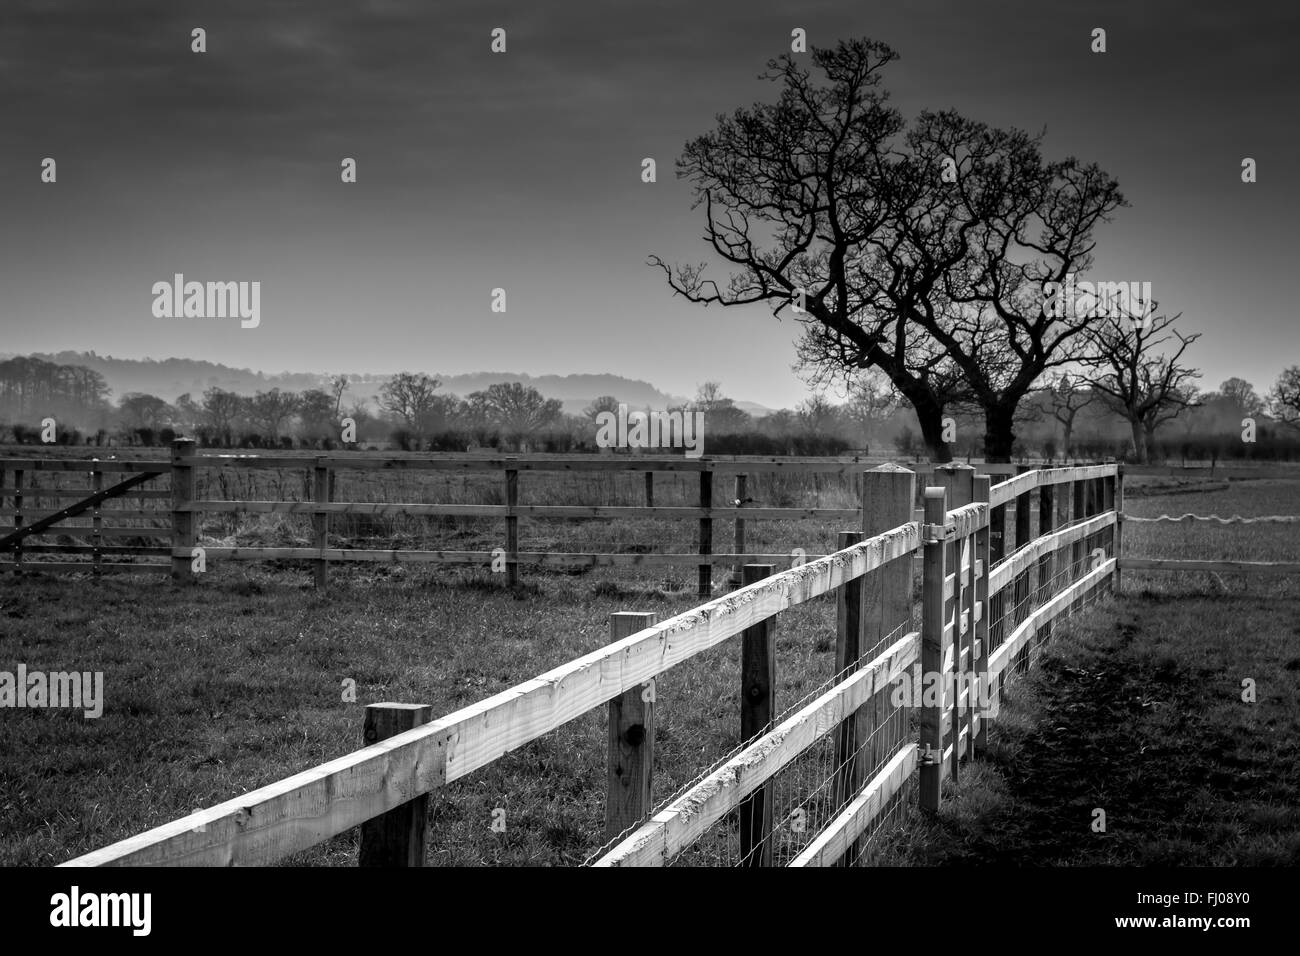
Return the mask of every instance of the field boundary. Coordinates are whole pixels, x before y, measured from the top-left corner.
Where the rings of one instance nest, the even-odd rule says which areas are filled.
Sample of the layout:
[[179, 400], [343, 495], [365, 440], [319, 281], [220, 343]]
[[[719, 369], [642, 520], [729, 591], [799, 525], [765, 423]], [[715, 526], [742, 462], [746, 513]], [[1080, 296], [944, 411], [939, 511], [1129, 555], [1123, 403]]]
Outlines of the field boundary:
[[[830, 593], [838, 602], [836, 654], [849, 686], [861, 689], [881, 667], [879, 651], [914, 650], [913, 672], [972, 675], [986, 670], [989, 659], [1026, 664], [1032, 636], [1044, 637], [1054, 617], [1081, 608], [1083, 592], [1115, 578], [1114, 560], [1086, 569], [1084, 527], [1114, 553], [1118, 525], [1087, 523], [1115, 505], [1119, 475], [1114, 466], [1041, 472], [1031, 481], [1040, 506], [1052, 515], [1040, 523], [1049, 543], [1033, 553], [1039, 563], [1001, 578], [1004, 593], [1025, 584], [1039, 609], [1013, 630], [1002, 648], [1003, 612], [991, 614], [992, 536], [991, 478], [965, 465], [943, 470], [925, 491], [923, 520], [913, 519], [917, 475], [889, 464], [862, 474], [870, 505], [861, 513], [863, 532], [842, 532], [839, 551], [776, 574], [770, 565], [746, 565], [746, 583], [737, 591], [617, 639], [604, 647], [482, 701], [430, 722], [420, 723], [421, 704], [369, 705], [367, 727], [384, 723], [391, 735], [342, 757], [70, 861], [67, 866], [269, 864], [363, 823], [361, 857], [369, 865], [409, 865], [423, 861], [423, 826], [415, 827], [410, 804], [598, 706], [608, 705], [611, 725], [630, 732], [610, 734], [610, 808], [616, 801], [637, 820], [650, 817], [649, 787], [630, 796], [619, 792], [615, 763], [652, 766], [654, 679], [680, 662], [736, 636], [742, 637], [742, 738], [760, 744], [774, 733], [775, 620], [782, 611]], [[985, 744], [990, 721], [979, 712], [969, 690], [918, 707], [921, 739], [912, 741], [883, 687], [872, 686], [872, 704], [863, 699], [812, 725], [823, 735], [836, 732], [842, 754], [835, 787], [845, 808], [872, 786], [879, 804], [883, 787], [877, 770], [916, 745], [920, 806], [935, 811], [944, 781], [957, 779], [960, 762]], [[772, 819], [764, 784], [737, 807], [748, 826], [747, 866], [771, 863]], [[924, 560], [921, 631], [911, 630], [911, 559], [919, 550]], [[632, 696], [649, 705], [637, 726], [627, 728], [622, 709]], [[1015, 501], [1024, 509], [1032, 497], [1022, 481]], [[865, 824], [861, 805], [844, 831]], [[884, 643], [897, 632], [908, 636], [888, 649]], [[628, 622], [610, 621], [614, 636]]]

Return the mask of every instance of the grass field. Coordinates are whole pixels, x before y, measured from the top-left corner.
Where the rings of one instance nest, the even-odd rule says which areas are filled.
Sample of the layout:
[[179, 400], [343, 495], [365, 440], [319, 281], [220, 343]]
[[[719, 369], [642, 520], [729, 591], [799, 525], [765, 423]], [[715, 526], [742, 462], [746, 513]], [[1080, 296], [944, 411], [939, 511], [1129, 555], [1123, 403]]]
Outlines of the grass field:
[[[934, 822], [913, 817], [891, 840], [881, 861], [898, 865], [1008, 864], [1019, 865], [1300, 865], [1300, 581], [1294, 576], [1129, 571], [1124, 575], [1124, 595], [1075, 620], [1048, 645], [1030, 672], [1016, 679], [996, 726], [988, 759], [974, 765]], [[1126, 482], [1126, 513], [1144, 516], [1300, 514], [1300, 481], [1285, 479], [1234, 481], [1134, 476]], [[1124, 554], [1147, 557], [1295, 561], [1300, 554], [1300, 525], [1147, 524], [1131, 522], [1125, 525]], [[1256, 702], [1242, 701], [1244, 678], [1255, 681]], [[1093, 831], [1094, 810], [1106, 811], [1106, 832]]]
[[[221, 569], [196, 588], [175, 589], [160, 577], [3, 576], [0, 580], [0, 669], [22, 660], [30, 670], [103, 670], [108, 706], [97, 721], [59, 711], [9, 710], [0, 713], [0, 865], [54, 864], [358, 748], [364, 704], [382, 700], [427, 702], [442, 715], [608, 643], [607, 614], [618, 610], [653, 611], [664, 617], [696, 605], [691, 571], [632, 576], [607, 568], [575, 575], [527, 569], [520, 593], [509, 595], [486, 572], [395, 566], [336, 568], [328, 591], [316, 593], [301, 566], [242, 564]], [[1172, 795], [1214, 766], [1231, 775], [1252, 748], [1261, 748], [1280, 780], [1297, 779], [1296, 699], [1277, 689], [1283, 677], [1294, 696], [1299, 588], [1291, 577], [1125, 574], [1125, 596], [1079, 631], [1076, 669], [1105, 675], [1125, 701], [1132, 680], [1158, 701], [1149, 733], [1172, 753], [1198, 755], [1164, 786]], [[571, 864], [583, 861], [601, 842], [605, 761], [604, 712], [603, 707], [433, 795], [430, 825], [431, 864]], [[665, 798], [737, 745], [738, 642], [731, 641], [668, 672], [657, 688], [656, 798]], [[1127, 507], [1132, 514], [1300, 514], [1300, 481], [1190, 482], [1133, 476]], [[1003, 779], [981, 801], [1035, 793], [1049, 810], [1063, 791], [1033, 781], [1018, 792], [1014, 770], [1035, 745], [1026, 736], [1063, 723], [1057, 707], [1085, 709], [1094, 686], [1058, 667], [1044, 657], [1043, 688], [1024, 680], [1023, 728], [1009, 720], [995, 760], [978, 772]], [[1148, 556], [1297, 560], [1296, 526], [1133, 525], [1126, 526], [1126, 553]], [[778, 624], [778, 708], [784, 710], [832, 676], [834, 606], [822, 600], [782, 615]], [[678, 551], [694, 547], [694, 522], [526, 522], [521, 546], [541, 550], [618, 550], [618, 544]], [[1242, 859], [1273, 859], [1294, 849], [1295, 817], [1267, 810], [1287, 793], [1276, 789], [1239, 821]], [[750, 551], [826, 550], [838, 529], [824, 522], [757, 522], [750, 525]], [[1127, 712], [1118, 704], [1080, 738], [1095, 741], [1078, 753], [1058, 739], [1050, 747], [1082, 758], [1119, 761]], [[354, 832], [285, 862], [346, 865], [356, 862]], [[1257, 673], [1260, 703], [1238, 715], [1224, 690]], [[908, 861], [931, 863], [937, 840], [903, 836], [897, 850]], [[843, 508], [846, 488], [822, 487], [822, 504]], [[790, 486], [789, 503], [805, 504], [818, 489]], [[606, 503], [585, 495], [556, 491], [560, 503]], [[489, 829], [497, 808], [506, 810], [504, 834]], [[341, 684], [355, 679], [357, 702], [342, 700]], [[778, 489], [759, 486], [762, 503], [775, 505]], [[1030, 815], [1035, 833], [1056, 818]], [[716, 522], [717, 539], [729, 541], [730, 526]], [[1259, 834], [1272, 819], [1273, 843]], [[439, 532], [497, 533], [442, 527]], [[388, 487], [381, 494], [421, 493]], [[1215, 842], [1235, 846], [1226, 831]]]

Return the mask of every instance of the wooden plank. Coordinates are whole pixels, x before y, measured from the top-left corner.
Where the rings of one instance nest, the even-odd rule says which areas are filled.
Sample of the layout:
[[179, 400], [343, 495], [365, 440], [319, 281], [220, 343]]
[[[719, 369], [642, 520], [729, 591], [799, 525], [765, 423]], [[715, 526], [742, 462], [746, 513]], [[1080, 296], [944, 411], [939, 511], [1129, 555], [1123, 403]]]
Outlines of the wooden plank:
[[517, 587], [519, 579], [518, 509], [518, 480], [519, 474], [517, 469], [508, 469], [505, 473], [506, 513], [506, 559], [507, 587]]
[[[170, 510], [127, 510], [99, 508], [101, 515], [110, 519], [127, 520], [170, 520], [171, 514]], [[32, 530], [26, 533], [33, 535], [45, 533], [57, 533], [65, 527], [78, 527], [83, 525], [64, 524], [65, 520], [59, 520], [57, 516], [62, 515], [66, 509], [58, 510], [24, 508], [22, 512], [25, 519], [29, 519], [55, 517], [55, 524], [48, 526], [45, 532]], [[80, 512], [75, 517], [82, 517], [93, 522], [94, 506]], [[0, 510], [0, 516], [8, 516], [13, 514], [12, 510]], [[93, 527], [92, 523], [83, 527]], [[85, 492], [82, 493], [84, 501]]]
[[1050, 550], [1064, 546], [1113, 525], [1116, 520], [1114, 512], [1107, 512], [1087, 520], [1080, 524], [1055, 531], [1036, 539], [993, 567], [989, 575], [989, 590], [995, 594], [1014, 582], [1016, 578], [1037, 562]]
[[[519, 517], [569, 519], [620, 519], [641, 518], [652, 519], [717, 517], [736, 520], [855, 520], [859, 515], [858, 509], [778, 508], [738, 508], [537, 505], [518, 505], [513, 512]], [[309, 501], [231, 501], [204, 499], [192, 502], [186, 510], [204, 513], [343, 514], [401, 516], [446, 516], [502, 518], [509, 513], [508, 505], [333, 502], [326, 507]], [[743, 509], [744, 519], [737, 517]]]
[[[738, 513], [744, 510], [744, 505], [747, 498], [747, 474], [738, 472], [735, 476], [734, 493], [734, 504]], [[734, 520], [734, 537], [733, 552], [742, 553], [746, 550], [745, 543], [745, 534], [746, 526], [745, 519], [737, 516]], [[743, 579], [743, 573], [741, 565], [736, 565], [728, 582], [732, 587], [741, 586]]]
[[1009, 504], [1021, 495], [1025, 495], [1037, 488], [1039, 475], [1039, 471], [1028, 471], [1008, 480], [995, 485], [991, 488], [990, 506]]
[[[104, 500], [147, 479], [145, 475], [135, 475], [109, 488], [95, 492], [76, 503], [30, 523], [21, 522], [17, 515], [24, 514], [21, 505], [22, 495], [15, 495], [15, 531], [0, 539], [0, 551], [13, 547], [25, 537], [40, 533], [66, 519], [80, 515], [90, 510]], [[17, 471], [16, 477], [23, 474]]]
[[[171, 528], [166, 526], [152, 526], [150, 527], [104, 527], [100, 529], [100, 538], [129, 538], [138, 537], [171, 539]], [[32, 539], [47, 539], [54, 536], [66, 536], [75, 539], [92, 540], [94, 535], [94, 524], [84, 524], [66, 525], [60, 524], [54, 528], [32, 535]], [[24, 543], [23, 548], [29, 547]]]
[[1082, 466], [1040, 470], [1039, 475], [1038, 486], [1068, 484], [1079, 481], [1111, 474], [1117, 466], [1113, 464]]
[[[555, 567], [652, 566], [689, 567], [698, 565], [702, 557], [693, 553], [596, 553], [518, 552], [519, 563]], [[345, 549], [328, 548], [323, 555], [333, 562], [412, 563], [454, 563], [489, 564], [494, 552], [478, 551]], [[204, 547], [208, 557], [229, 560], [315, 560], [322, 556], [321, 550], [313, 547], [213, 547]], [[740, 562], [781, 563], [791, 562], [791, 556], [785, 553], [765, 554], [758, 553], [744, 554], [716, 553], [707, 557], [712, 564], [722, 565]], [[167, 534], [167, 529], [126, 529], [119, 536]], [[808, 555], [809, 559], [821, 559], [822, 555]]]
[[[702, 516], [699, 520], [699, 554], [706, 558], [713, 552], [712, 531], [712, 518]], [[712, 585], [711, 580], [712, 564], [701, 560], [698, 566], [697, 589], [699, 597], [706, 598], [712, 594]], [[701, 471], [699, 478], [699, 504], [701, 508], [711, 510], [712, 502], [712, 471]]]
[[[858, 458], [825, 459], [793, 459], [768, 456], [700, 457], [652, 457], [625, 455], [522, 456], [518, 457], [461, 455], [405, 457], [367, 456], [331, 456], [323, 459], [328, 468], [347, 470], [417, 470], [491, 472], [514, 468], [523, 471], [577, 472], [626, 471], [654, 472], [775, 473], [806, 473], [856, 475], [868, 463]], [[203, 455], [184, 462], [191, 467], [287, 469], [304, 467], [304, 457], [245, 455]]]
[[[314, 544], [321, 554], [314, 566], [314, 584], [318, 589], [328, 586], [328, 559], [324, 553], [328, 546], [329, 524], [329, 515], [318, 508], [312, 519], [313, 527]], [[319, 505], [328, 504], [331, 491], [330, 473], [328, 468], [318, 462], [313, 468], [313, 500]]]
[[[137, 546], [94, 544], [79, 545], [57, 544], [35, 544], [24, 543], [23, 548], [25, 554], [83, 554], [93, 556], [100, 553], [111, 554], [166, 557], [172, 554], [171, 546]], [[86, 566], [93, 569], [96, 563], [93, 559]]]
[[[967, 609], [974, 619], [972, 642], [972, 654], [967, 671], [978, 673], [982, 671], [984, 663], [991, 650], [990, 641], [990, 614], [982, 613], [984, 608], [990, 608], [990, 574], [976, 575], [972, 571], [971, 586], [971, 604]], [[990, 525], [986, 525], [976, 532], [974, 543], [975, 555], [971, 564], [983, 563], [985, 568], [991, 568], [991, 547], [992, 529]], [[972, 720], [971, 727], [973, 752], [983, 751], [987, 746], [988, 723], [978, 719], [975, 708], [971, 707]], [[991, 480], [986, 476], [976, 476], [974, 493], [977, 499], [987, 502], [991, 494]]]
[[988, 659], [987, 672], [991, 681], [1012, 665], [1017, 655], [1027, 648], [1040, 629], [1049, 625], [1053, 619], [1063, 612], [1078, 595], [1085, 594], [1113, 572], [1114, 558], [1108, 558], [1073, 584], [1055, 595], [1035, 610], [1010, 634], [1005, 642]]
[[[1037, 587], [1031, 599], [1034, 606], [1041, 606], [1060, 589], [1056, 580], [1059, 539], [1051, 539], [1047, 547], [1042, 551], [1037, 567]], [[1058, 528], [1060, 511], [1064, 496], [1058, 496], [1056, 483], [1045, 481], [1039, 485], [1039, 536], [1046, 536]], [[1043, 643], [1050, 638], [1052, 630], [1049, 622], [1039, 629]], [[1024, 657], [1018, 662], [1022, 669], [1029, 665], [1031, 648], [1026, 647]]]
[[113, 473], [122, 472], [132, 473], [136, 472], [167, 473], [172, 465], [166, 460], [67, 459], [49, 458], [4, 458], [8, 468], [33, 472], [40, 471], [71, 471], [89, 474], [96, 465], [101, 471]]
[[1123, 546], [1124, 486], [1125, 469], [1123, 463], [1117, 466], [1114, 480], [1113, 505], [1117, 518], [1113, 531], [1113, 556], [1117, 561], [1114, 572], [1112, 586], [1115, 594], [1119, 594], [1121, 590], [1121, 564], [1123, 560]]
[[[421, 867], [425, 866], [427, 821], [429, 798], [427, 794], [420, 794], [392, 809], [363, 823], [360, 829], [358, 867]], [[370, 745], [385, 740], [428, 722], [433, 714], [431, 705], [384, 702], [366, 706], [363, 734], [364, 745]]]
[[[894, 561], [865, 577], [863, 622], [864, 629], [862, 655], [871, 657], [903, 635], [913, 631], [913, 563], [910, 557]], [[913, 472], [892, 463], [864, 472], [861, 479], [863, 531], [868, 537], [912, 520], [917, 478]], [[888, 692], [878, 692], [858, 712], [869, 716], [864, 727], [859, 723], [859, 738], [869, 740], [865, 755], [868, 775], [901, 746], [905, 735], [910, 736], [907, 708], [895, 708]]]
[[172, 563], [172, 579], [174, 583], [193, 583], [196, 577], [192, 567], [192, 552], [197, 542], [198, 520], [193, 512], [183, 509], [194, 499], [196, 492], [196, 476], [193, 468], [184, 462], [193, 455], [196, 443], [189, 439], [178, 439], [173, 442], [171, 483], [172, 497], [172, 544], [174, 548]]
[[[191, 502], [184, 510], [199, 513], [266, 513], [277, 514], [332, 515], [336, 514], [398, 516], [447, 516], [504, 518], [508, 512], [507, 505], [387, 503], [333, 502], [322, 504], [312, 501], [226, 501], [205, 499]], [[520, 509], [517, 513], [524, 514], [526, 510]]]
[[663, 866], [741, 804], [747, 797], [825, 736], [827, 729], [836, 726], [874, 694], [887, 690], [917, 662], [920, 651], [920, 635], [914, 632], [900, 639], [843, 681], [803, 707], [729, 759], [655, 815], [648, 822], [593, 863], [597, 866]]
[[[775, 712], [776, 623], [774, 617], [768, 617], [746, 628], [742, 635], [740, 702], [740, 741], [747, 743], [765, 734], [770, 729]], [[743, 867], [768, 867], [772, 865], [773, 791], [769, 780], [748, 797], [738, 808], [739, 824], [739, 865]], [[747, 586], [761, 582], [772, 575], [774, 566], [750, 564], [743, 567], [743, 584]]]
[[[869, 770], [869, 754], [858, 754], [859, 747], [869, 744], [872, 725], [866, 704], [840, 723], [836, 731], [835, 761], [831, 792], [835, 808], [843, 807], [860, 791]], [[839, 680], [856, 671], [863, 653], [863, 620], [865, 581], [859, 578], [848, 582], [837, 591], [836, 639], [834, 672]], [[840, 551], [860, 542], [867, 536], [860, 532], [840, 532], [837, 541]]]
[[909, 524], [855, 546], [789, 570], [716, 599], [423, 726], [80, 857], [63, 865], [263, 865], [332, 837], [421, 793], [462, 777], [709, 648], [790, 607], [804, 603], [917, 548], [919, 537], [917, 526]]
[[[144, 489], [137, 486], [104, 503], [109, 504], [117, 504], [140, 500], [171, 500], [171, 490]], [[39, 498], [64, 498], [81, 499], [86, 497], [87, 493], [85, 489], [43, 488], [27, 488], [27, 492], [30, 497]], [[0, 487], [0, 497], [11, 496], [15, 489], [8, 487]], [[170, 471], [168, 466], [160, 464], [161, 474]], [[91, 472], [92, 478], [96, 472], [92, 467]], [[0, 458], [0, 465], [5, 461]], [[102, 468], [99, 473], [103, 473]]]
[[[21, 569], [25, 572], [82, 572], [93, 575], [94, 567], [93, 562], [25, 561]], [[108, 562], [100, 562], [100, 573], [135, 573], [170, 572], [169, 563], [147, 562], [129, 563]], [[20, 570], [14, 562], [0, 561], [0, 569]]]
[[[924, 546], [921, 642], [921, 670], [923, 675], [939, 674], [945, 670], [946, 644], [944, 635], [946, 604], [943, 593], [947, 547], [944, 541], [930, 540]], [[919, 802], [922, 810], [932, 814], [938, 811], [942, 778], [942, 764], [934, 762], [936, 752], [942, 752], [940, 718], [944, 705], [941, 682], [939, 707], [918, 707], [920, 754]], [[940, 487], [929, 487], [925, 493], [925, 516], [927, 525], [943, 524], [946, 509], [946, 491]]]
[[[643, 823], [653, 808], [653, 758], [655, 727], [655, 684], [653, 678], [649, 683], [630, 689], [608, 703], [608, 748], [605, 814], [605, 840], [611, 841]], [[654, 613], [616, 612], [610, 615], [610, 642], [618, 642], [656, 623], [658, 616]]]
[[892, 756], [866, 787], [823, 828], [788, 866], [795, 867], [829, 867], [846, 856], [855, 857], [861, 837], [880, 816], [890, 799], [903, 788], [917, 764], [918, 747], [914, 744], [909, 744]]
[[[99, 580], [100, 572], [99, 566], [103, 561], [103, 551], [100, 550], [104, 543], [104, 517], [100, 510], [100, 506], [96, 505], [91, 515], [91, 523], [95, 530], [91, 532], [91, 543], [94, 550], [91, 560], [95, 565], [95, 580]], [[91, 488], [97, 494], [104, 491], [104, 473], [95, 468], [90, 477]]]
[[[639, 456], [590, 455], [569, 459], [548, 459], [531, 457], [443, 458], [367, 458], [329, 457], [324, 460], [332, 470], [366, 470], [495, 472], [512, 468], [519, 471], [570, 472], [650, 471], [659, 472], [695, 472], [713, 470], [713, 464], [708, 459], [670, 458], [646, 458]], [[270, 467], [287, 467], [280, 462]]]

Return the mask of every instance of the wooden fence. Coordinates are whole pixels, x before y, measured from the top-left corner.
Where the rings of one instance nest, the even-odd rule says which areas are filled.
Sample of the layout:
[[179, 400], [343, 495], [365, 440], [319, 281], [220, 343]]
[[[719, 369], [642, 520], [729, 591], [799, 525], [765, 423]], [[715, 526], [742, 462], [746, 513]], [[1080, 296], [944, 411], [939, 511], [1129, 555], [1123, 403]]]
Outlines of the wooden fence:
[[[778, 573], [766, 565], [747, 565], [743, 588], [662, 622], [638, 613], [614, 615], [611, 644], [436, 721], [424, 705], [374, 704], [367, 709], [365, 748], [71, 861], [67, 865], [265, 865], [360, 825], [363, 865], [422, 865], [425, 855], [425, 801], [429, 794], [597, 707], [607, 707], [609, 764], [605, 833], [612, 846], [599, 865], [666, 864], [713, 823], [734, 811], [739, 815], [744, 865], [773, 864], [771, 780], [799, 751], [834, 734], [836, 812], [792, 861], [792, 866], [858, 861], [868, 828], [886, 805], [904, 798], [915, 768], [920, 807], [936, 810], [944, 787], [985, 741], [990, 721], [974, 696], [950, 675], [986, 675], [1001, 689], [1001, 677], [1025, 663], [1059, 617], [1079, 610], [1087, 596], [1116, 580], [1118, 470], [1112, 465], [1030, 472], [996, 485], [966, 465], [944, 470], [924, 492], [924, 515], [915, 520], [916, 474], [889, 464], [863, 473], [862, 530], [842, 533], [837, 552]], [[748, 747], [653, 817], [654, 679], [679, 663], [736, 636], [741, 636], [741, 728]], [[836, 652], [840, 672], [832, 689], [784, 719], [777, 720], [775, 626], [780, 612], [831, 593], [837, 599]], [[939, 697], [914, 702], [918, 734], [891, 697], [891, 684], [919, 669], [919, 676], [938, 675]], [[920, 628], [914, 630], [912, 557], [923, 559]], [[1007, 508], [1014, 514], [1014, 541], [1006, 540]]]
[[[193, 582], [203, 515], [274, 514], [310, 516], [312, 547], [201, 546], [204, 562], [289, 560], [311, 565], [317, 585], [327, 584], [331, 564], [367, 562], [447, 564], [502, 568], [507, 585], [518, 584], [521, 565], [564, 567], [627, 566], [696, 567], [697, 594], [707, 598], [714, 593], [714, 565], [732, 566], [731, 585], [740, 584], [740, 567], [749, 563], [792, 564], [792, 554], [746, 551], [747, 529], [754, 521], [816, 519], [850, 522], [867, 506], [865, 487], [859, 508], [753, 507], [748, 503], [749, 477], [764, 474], [859, 475], [866, 464], [855, 458], [654, 458], [637, 455], [492, 457], [448, 454], [408, 457], [345, 454], [332, 456], [197, 455], [193, 441], [176, 440], [169, 460], [0, 458], [0, 521], [12, 521], [12, 529], [0, 534], [0, 570], [169, 573], [176, 582]], [[695, 551], [670, 553], [519, 551], [520, 520], [540, 518], [581, 520], [627, 518], [694, 520], [698, 527]], [[391, 516], [492, 518], [503, 522], [500, 548], [492, 551], [417, 550], [330, 547], [333, 516]], [[498, 475], [504, 505], [336, 501], [333, 491], [337, 474], [344, 472], [433, 472]], [[644, 506], [541, 505], [524, 503], [523, 475], [563, 473], [643, 473]], [[300, 470], [311, 500], [215, 500], [196, 497], [200, 472]], [[1225, 572], [1268, 575], [1300, 573], [1300, 562], [1144, 558], [1119, 555], [1119, 570]], [[1300, 520], [1300, 516], [1232, 517], [1185, 515], [1148, 518], [1123, 514], [1123, 465], [1119, 465], [1115, 494], [1119, 523], [1146, 522], [1282, 523]], [[697, 506], [655, 505], [655, 476], [663, 472], [698, 476]], [[913, 517], [919, 520], [924, 503], [918, 494], [926, 479], [941, 483], [961, 465], [915, 464], [911, 470], [921, 478]], [[1003, 554], [1007, 506], [992, 504], [990, 541], [995, 560]], [[1029, 472], [1027, 465], [979, 465], [994, 481]], [[733, 546], [730, 551], [715, 551], [716, 521], [731, 522]], [[40, 477], [67, 478], [76, 475], [86, 482], [82, 488], [48, 487]], [[730, 504], [715, 506], [721, 491], [715, 475], [732, 482]], [[1025, 601], [1023, 576], [1013, 596], [1017, 606]], [[1020, 523], [1029, 519], [1027, 508], [1013, 511]], [[1276, 473], [1238, 471], [1241, 476], [1272, 476]]]
[[[823, 519], [853, 523], [862, 511], [856, 508], [753, 507], [747, 502], [751, 474], [859, 475], [865, 465], [856, 459], [707, 458], [620, 456], [532, 456], [519, 458], [442, 455], [407, 457], [352, 455], [309, 457], [198, 455], [192, 440], [176, 440], [169, 461], [137, 461], [49, 459], [0, 459], [0, 518], [13, 517], [10, 548], [0, 543], [0, 557], [12, 553], [12, 570], [23, 570], [25, 554], [89, 555], [96, 571], [167, 571], [178, 583], [196, 580], [195, 560], [203, 516], [222, 514], [310, 515], [313, 541], [311, 547], [200, 546], [204, 565], [217, 561], [295, 560], [311, 564], [317, 586], [326, 585], [331, 563], [362, 562], [432, 563], [503, 567], [507, 585], [518, 584], [520, 566], [669, 566], [697, 568], [697, 594], [713, 595], [713, 566], [792, 562], [791, 553], [765, 554], [745, 551], [747, 524], [760, 520]], [[698, 522], [697, 550], [692, 553], [636, 553], [519, 551], [519, 520], [538, 518], [589, 520], [627, 518], [692, 519]], [[488, 517], [504, 522], [500, 550], [471, 551], [339, 548], [330, 546], [332, 516]], [[335, 478], [340, 471], [496, 473], [503, 489], [504, 505], [423, 503], [334, 501]], [[644, 506], [541, 505], [524, 503], [523, 476], [545, 473], [643, 472]], [[200, 471], [272, 469], [301, 470], [311, 501], [200, 499], [196, 493]], [[100, 510], [101, 502], [93, 500], [104, 471], [170, 476], [169, 489], [132, 492], [134, 498], [167, 501], [167, 510]], [[698, 475], [698, 506], [655, 506], [655, 476], [661, 472]], [[93, 524], [69, 524], [70, 515], [38, 508], [42, 500], [79, 497], [80, 512], [90, 512]], [[41, 473], [86, 475], [91, 483], [85, 490], [41, 488], [31, 477]], [[715, 520], [731, 521], [734, 546], [731, 551], [715, 551]], [[165, 535], [171, 545], [105, 545], [101, 538], [116, 537], [143, 539]], [[727, 507], [716, 507], [715, 475], [731, 480], [733, 494]], [[81, 563], [45, 561], [41, 570], [87, 570]], [[156, 523], [104, 528], [95, 535], [104, 518]], [[83, 536], [90, 532], [87, 544], [47, 541], [51, 535]], [[135, 564], [103, 562], [104, 554], [121, 554], [137, 560]], [[15, 476], [14, 487], [3, 488], [6, 469]], [[24, 523], [34, 518], [53, 519], [39, 526]], [[1009, 476], [1014, 465], [991, 466]], [[149, 557], [167, 557], [167, 562], [147, 562]]]

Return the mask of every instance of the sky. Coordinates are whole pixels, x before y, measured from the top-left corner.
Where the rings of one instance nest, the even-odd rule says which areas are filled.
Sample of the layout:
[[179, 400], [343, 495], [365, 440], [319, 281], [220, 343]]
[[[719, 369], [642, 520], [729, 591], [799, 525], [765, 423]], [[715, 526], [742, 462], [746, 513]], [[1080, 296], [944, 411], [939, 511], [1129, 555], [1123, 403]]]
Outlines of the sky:
[[[774, 407], [793, 406], [809, 392], [792, 367], [797, 326], [762, 306], [708, 310], [675, 297], [646, 257], [691, 263], [707, 259], [702, 212], [671, 170], [687, 141], [712, 129], [717, 114], [775, 96], [776, 86], [756, 77], [802, 27], [814, 47], [857, 35], [885, 41], [901, 53], [884, 80], [903, 115], [947, 107], [992, 124], [1045, 132], [1044, 155], [1096, 162], [1117, 179], [1129, 205], [1097, 231], [1095, 276], [1149, 282], [1163, 311], [1182, 314], [1179, 329], [1203, 334], [1186, 358], [1204, 370], [1203, 388], [1240, 375], [1264, 393], [1284, 366], [1300, 363], [1300, 324], [1291, 297], [1297, 188], [1298, 6], [1273, 2], [928, 0], [924, 3], [590, 2], [195, 0], [4, 0], [0, 32], [0, 352], [87, 350], [125, 358], [184, 356], [266, 371], [617, 373], [683, 396], [714, 379], [729, 396]], [[260, 281], [260, 324], [245, 329], [237, 319], [155, 317], [152, 287], [178, 273], [193, 281]], [[1092, 28], [1107, 29], [1107, 53], [1090, 52]], [[340, 182], [342, 158], [356, 158], [357, 183]], [[1242, 158], [1257, 160], [1258, 182], [1241, 183]], [[658, 182], [641, 182], [642, 158], [656, 158]], [[43, 158], [57, 160], [57, 182], [41, 183]], [[191, 52], [192, 28], [206, 30], [207, 53]], [[494, 27], [506, 29], [506, 53], [489, 50]], [[493, 288], [506, 289], [506, 313], [491, 312]]]

